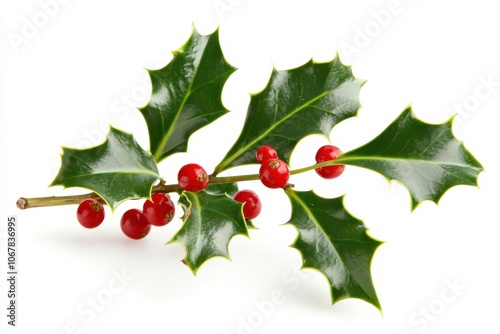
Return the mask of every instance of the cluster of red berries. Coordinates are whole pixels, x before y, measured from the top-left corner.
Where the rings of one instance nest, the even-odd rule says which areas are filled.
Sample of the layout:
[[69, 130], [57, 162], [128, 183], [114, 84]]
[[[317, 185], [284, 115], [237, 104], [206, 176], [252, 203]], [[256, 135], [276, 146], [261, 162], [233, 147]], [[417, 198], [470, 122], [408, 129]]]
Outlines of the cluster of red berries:
[[[197, 164], [192, 163], [184, 166], [179, 170], [178, 177], [178, 183], [181, 189], [187, 191], [196, 192], [205, 189], [209, 182], [209, 178], [204, 168]], [[248, 220], [256, 218], [259, 214], [261, 210], [261, 202], [257, 194], [251, 190], [240, 190], [232, 198], [240, 203], [244, 203], [243, 208], [243, 216]]]
[[[278, 158], [277, 152], [273, 147], [266, 145], [259, 147], [256, 156], [257, 160], [261, 165], [259, 176], [264, 185], [270, 188], [282, 188], [286, 186], [290, 175], [289, 169], [286, 163]], [[340, 156], [342, 152], [338, 147], [331, 145], [324, 145], [318, 149], [315, 157], [316, 163], [320, 163], [335, 160]], [[345, 165], [339, 164], [315, 168], [318, 175], [326, 179], [332, 179], [341, 175], [345, 169]]]
[[259, 176], [261, 181], [266, 187], [274, 189], [283, 188], [287, 185], [290, 175], [289, 167], [283, 160], [279, 159], [276, 151], [272, 146], [265, 145], [258, 148], [256, 155], [256, 159], [261, 165], [259, 172]]
[[[153, 193], [150, 201], [149, 199], [144, 202], [142, 211], [134, 208], [129, 210], [124, 213], [121, 219], [121, 228], [124, 234], [133, 239], [141, 239], [147, 235], [151, 229], [151, 225], [158, 226], [163, 226], [169, 223], [173, 218], [175, 214], [175, 205], [167, 194], [161, 193]], [[77, 210], [77, 218], [81, 225], [87, 228], [94, 228], [100, 225], [104, 219], [105, 213], [103, 205], [101, 202], [95, 199], [87, 199], [81, 202]]]
[[[149, 233], [152, 225], [157, 226], [164, 226], [172, 220], [175, 214], [175, 206], [167, 193], [153, 193], [151, 199], [144, 202], [142, 211], [138, 209], [130, 209], [124, 213], [121, 219], [121, 228], [125, 235], [133, 239], [141, 239]], [[257, 162], [261, 164], [259, 172], [259, 178], [266, 187], [274, 189], [283, 188], [287, 185], [290, 175], [289, 167], [283, 160], [279, 159], [276, 151], [272, 146], [264, 145], [259, 148], [256, 153]], [[184, 191], [197, 192], [206, 188], [209, 182], [209, 177], [204, 168], [197, 164], [191, 163], [180, 168], [178, 175], [178, 185]], [[94, 228], [100, 225], [104, 219], [105, 213], [103, 203], [98, 200], [89, 198], [81, 202], [77, 210], [77, 218], [81, 225], [87, 228]], [[234, 200], [243, 204], [243, 216], [248, 220], [256, 218], [261, 211], [262, 204], [257, 194], [251, 190], [240, 190], [233, 196]], [[337, 147], [330, 145], [325, 145], [318, 150], [315, 158], [317, 163], [335, 160], [340, 156], [341, 152]], [[337, 164], [314, 169], [322, 178], [331, 179], [337, 177], [343, 173], [345, 165]]]

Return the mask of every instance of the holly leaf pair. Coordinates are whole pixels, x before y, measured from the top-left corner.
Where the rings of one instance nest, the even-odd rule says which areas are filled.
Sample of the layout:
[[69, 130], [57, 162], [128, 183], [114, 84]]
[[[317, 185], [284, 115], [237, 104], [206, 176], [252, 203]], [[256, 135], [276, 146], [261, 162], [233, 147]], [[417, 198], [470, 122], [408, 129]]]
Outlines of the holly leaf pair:
[[[189, 138], [193, 133], [227, 113], [221, 102], [221, 91], [227, 79], [235, 69], [224, 60], [217, 33], [203, 37], [194, 31], [187, 43], [174, 53], [173, 60], [162, 69], [149, 71], [153, 86], [152, 96], [147, 106], [141, 109], [149, 131], [150, 151], [142, 149], [130, 135], [113, 128], [102, 145], [84, 150], [63, 149], [61, 170], [52, 185], [89, 188], [99, 194], [113, 209], [127, 199], [149, 197], [153, 185], [159, 178], [157, 164], [172, 154], [186, 150]], [[333, 128], [343, 120], [356, 116], [360, 107], [359, 92], [365, 81], [354, 77], [351, 69], [336, 58], [329, 62], [319, 63], [312, 61], [291, 70], [273, 70], [266, 88], [261, 92], [252, 96], [240, 135], [216, 168], [213, 176], [234, 167], [255, 163], [255, 151], [262, 145], [270, 145], [276, 148], [282, 158], [288, 163], [298, 142], [306, 136], [316, 134], [328, 137]], [[451, 131], [452, 119], [442, 124], [430, 124], [420, 121], [408, 107], [383, 131], [371, 141], [339, 157], [334, 163], [366, 168], [381, 174], [390, 181], [395, 180], [404, 185], [410, 192], [413, 210], [425, 200], [437, 202], [447, 190], [456, 185], [475, 185], [482, 167]], [[330, 199], [320, 197], [312, 191], [298, 192], [288, 188], [284, 191], [291, 203], [292, 211], [287, 223], [296, 227], [298, 235], [292, 246], [302, 254], [304, 268], [314, 268], [328, 279], [333, 303], [346, 298], [360, 298], [380, 309], [370, 273], [370, 263], [380, 242], [370, 237], [363, 222], [349, 214], [343, 204], [342, 197]], [[245, 222], [242, 212], [242, 204], [234, 201], [230, 196], [238, 189], [235, 183], [223, 188], [214, 187], [197, 193], [181, 192], [179, 202], [184, 210], [184, 224], [171, 241], [181, 243], [186, 250], [185, 262], [195, 273], [206, 260], [218, 256], [229, 258], [228, 245], [235, 235], [248, 235], [249, 222]]]
[[83, 187], [94, 191], [102, 197], [113, 210], [120, 204], [127, 200], [137, 198], [149, 198], [153, 185], [159, 178], [157, 163], [174, 153], [186, 150], [189, 137], [196, 131], [229, 111], [222, 106], [221, 93], [225, 80], [236, 70], [226, 62], [222, 54], [217, 33], [207, 36], [203, 36], [194, 31], [188, 41], [179, 49], [173, 52], [174, 56], [172, 61], [162, 69], [148, 71], [152, 82], [152, 95], [148, 104], [141, 111], [147, 124], [150, 141], [150, 152], [142, 149], [131, 135], [112, 127], [105, 142], [97, 147], [81, 150], [63, 148], [61, 170], [51, 185], [60, 185], [66, 187]]

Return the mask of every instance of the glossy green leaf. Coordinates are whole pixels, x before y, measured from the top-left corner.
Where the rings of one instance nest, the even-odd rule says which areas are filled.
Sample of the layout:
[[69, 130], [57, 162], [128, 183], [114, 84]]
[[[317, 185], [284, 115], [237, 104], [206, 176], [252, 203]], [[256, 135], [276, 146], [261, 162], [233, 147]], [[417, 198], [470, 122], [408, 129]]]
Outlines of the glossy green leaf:
[[231, 183], [215, 184], [211, 184], [209, 183], [205, 190], [205, 191], [211, 195], [220, 195], [225, 194], [231, 198], [238, 192], [239, 188], [237, 183]]
[[132, 135], [111, 127], [106, 139], [103, 144], [87, 149], [81, 149], [63, 148], [61, 167], [51, 186], [60, 185], [66, 187], [80, 187], [89, 189], [100, 195], [113, 210], [125, 200], [137, 198], [148, 198], [154, 183], [160, 178], [156, 163], [151, 154], [141, 148]]
[[[238, 192], [239, 188], [237, 183], [228, 183], [224, 184], [209, 184], [205, 190], [205, 191], [211, 195], [219, 195], [224, 194], [228, 196], [228, 197], [232, 199], [237, 192]], [[246, 220], [246, 224], [248, 229], [256, 229], [256, 228], [252, 221], [250, 220]]]
[[274, 70], [267, 86], [263, 91], [251, 97], [246, 119], [240, 136], [214, 171], [218, 173], [229, 168], [246, 164], [256, 163], [255, 155], [258, 148], [262, 145], [271, 145], [276, 149], [280, 157], [289, 163], [291, 152], [299, 141], [307, 135], [316, 134], [328, 136], [335, 125], [345, 119], [356, 115], [360, 106], [359, 99], [359, 90], [365, 81], [354, 78], [350, 68], [342, 64], [337, 56], [333, 61], [326, 63], [316, 63], [311, 61], [295, 69], [280, 71]]
[[212, 195], [203, 190], [199, 192], [183, 192], [179, 201], [184, 210], [184, 224], [170, 242], [178, 242], [185, 248], [186, 252], [184, 262], [195, 274], [201, 266], [207, 260], [214, 257], [222, 257], [230, 259], [228, 248], [229, 243], [232, 238], [238, 234], [248, 236], [248, 229], [242, 211], [242, 204], [235, 201], [230, 198], [225, 194]]
[[144, 117], [148, 126], [150, 142], [150, 149], [158, 163], [173, 153], [186, 151], [189, 137], [200, 128], [212, 122], [229, 111], [222, 105], [221, 96], [222, 90], [226, 79], [236, 70], [225, 61], [219, 43], [218, 31], [210, 35], [202, 36], [194, 29], [192, 35], [183, 47], [173, 53], [174, 57], [170, 63], [160, 70], [148, 70], [152, 83], [152, 95], [148, 104], [140, 110]]
[[457, 185], [477, 185], [477, 177], [483, 169], [481, 165], [464, 146], [462, 142], [455, 138], [451, 130], [452, 119], [442, 124], [429, 124], [418, 120], [409, 107], [377, 137], [365, 145], [344, 154], [335, 161], [339, 163], [358, 166], [376, 171], [384, 176], [389, 180], [397, 180], [407, 187], [411, 196], [413, 208], [426, 199], [437, 202], [448, 189]]
[[347, 298], [358, 298], [364, 300], [380, 309], [380, 305], [373, 284], [370, 272], [371, 261], [375, 251], [381, 242], [370, 237], [367, 233], [367, 229], [363, 222], [350, 215], [343, 206], [343, 197], [329, 199], [323, 198], [310, 191], [299, 192], [288, 188], [286, 192], [290, 200], [292, 207], [291, 219], [287, 224], [293, 225], [298, 231], [298, 235], [292, 246], [301, 253], [303, 260], [303, 267], [317, 270], [323, 274], [329, 282], [332, 301], [334, 303]]

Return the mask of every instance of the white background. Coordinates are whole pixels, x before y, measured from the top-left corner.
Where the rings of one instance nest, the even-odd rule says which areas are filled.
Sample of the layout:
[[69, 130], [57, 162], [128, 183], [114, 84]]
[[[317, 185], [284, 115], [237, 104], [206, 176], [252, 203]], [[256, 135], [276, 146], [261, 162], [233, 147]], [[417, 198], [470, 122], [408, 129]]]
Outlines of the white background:
[[[493, 1], [283, 1], [246, 0], [152, 1], [2, 1], [0, 9], [1, 225], [4, 238], [7, 214], [19, 216], [19, 243], [18, 328], [6, 326], [6, 280], [0, 284], [1, 332], [14, 333], [232, 333], [412, 333], [498, 332], [499, 297], [498, 188], [500, 184], [498, 159], [500, 90], [499, 14]], [[147, 104], [149, 88], [145, 68], [161, 68], [171, 60], [171, 52], [187, 41], [193, 24], [202, 34], [210, 34], [220, 25], [222, 49], [228, 61], [239, 69], [228, 81], [222, 98], [231, 113], [191, 137], [188, 153], [174, 155], [160, 165], [162, 176], [173, 182], [182, 163], [198, 162], [211, 172], [239, 133], [251, 93], [263, 89], [273, 63], [279, 70], [299, 66], [312, 57], [318, 61], [330, 61], [338, 51], [342, 60], [351, 65], [355, 76], [369, 81], [362, 89], [360, 116], [341, 123], [331, 134], [331, 141], [346, 152], [373, 138], [410, 103], [419, 117], [428, 122], [443, 122], [456, 112], [455, 133], [486, 168], [479, 178], [479, 188], [460, 186], [448, 191], [438, 205], [426, 202], [410, 213], [408, 192], [399, 184], [386, 182], [380, 175], [351, 167], [338, 179], [326, 182], [312, 173], [291, 179], [298, 189], [314, 189], [322, 195], [332, 197], [346, 194], [345, 204], [351, 213], [365, 221], [373, 237], [386, 242], [377, 250], [372, 265], [372, 275], [384, 313], [360, 300], [346, 300], [331, 306], [327, 282], [318, 272], [296, 270], [302, 262], [298, 252], [289, 247], [296, 235], [294, 228], [279, 226], [288, 220], [291, 211], [284, 195], [252, 182], [246, 186], [257, 191], [265, 204], [262, 214], [254, 221], [260, 230], [250, 232], [250, 239], [238, 236], [229, 244], [233, 262], [217, 258], [206, 263], [195, 276], [180, 262], [185, 252], [179, 244], [164, 245], [180, 227], [179, 218], [164, 228], [154, 228], [143, 241], [128, 240], [119, 229], [119, 218], [126, 209], [143, 205], [133, 201], [123, 205], [96, 230], [84, 230], [75, 219], [75, 206], [19, 211], [15, 206], [16, 198], [82, 193], [82, 189], [47, 188], [58, 171], [60, 146], [85, 147], [101, 143], [109, 123], [134, 134], [142, 146], [148, 148], [147, 129], [141, 114], [132, 107]], [[310, 164], [317, 148], [328, 140], [315, 135], [300, 143], [290, 164], [296, 168]], [[5, 272], [5, 244], [2, 238], [2, 278]], [[280, 304], [270, 297], [281, 292]]]

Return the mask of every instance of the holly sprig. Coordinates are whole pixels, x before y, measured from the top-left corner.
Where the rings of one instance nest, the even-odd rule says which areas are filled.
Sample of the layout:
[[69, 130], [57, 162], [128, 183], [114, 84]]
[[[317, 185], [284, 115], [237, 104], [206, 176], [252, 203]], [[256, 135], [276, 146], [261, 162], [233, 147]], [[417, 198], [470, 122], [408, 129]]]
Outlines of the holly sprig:
[[[141, 239], [149, 233], [152, 225], [163, 226], [172, 220], [176, 210], [169, 193], [177, 193], [184, 213], [182, 226], [168, 243], [178, 242], [187, 250], [183, 261], [194, 273], [209, 259], [220, 256], [229, 258], [228, 244], [235, 235], [247, 235], [260, 211], [261, 204], [257, 193], [239, 187], [244, 181], [259, 180], [267, 187], [283, 191], [290, 201], [292, 209], [290, 217], [284, 217], [283, 222], [296, 227], [298, 234], [292, 245], [302, 255], [303, 267], [315, 269], [324, 275], [329, 282], [332, 304], [347, 298], [360, 298], [380, 309], [380, 304], [372, 282], [370, 267], [375, 251], [381, 242], [371, 237], [364, 223], [350, 214], [343, 204], [343, 197], [323, 198], [312, 191], [296, 191], [289, 182], [290, 175], [314, 171], [326, 179], [339, 177], [347, 165], [370, 169], [382, 175], [389, 181], [398, 181], [407, 188], [411, 196], [412, 210], [425, 200], [437, 202], [447, 190], [456, 185], [476, 185], [482, 166], [452, 133], [453, 118], [442, 124], [428, 124], [418, 119], [409, 106], [390, 125], [371, 141], [346, 153], [331, 144], [318, 149], [316, 163], [290, 171], [288, 164], [298, 142], [308, 135], [317, 134], [327, 137], [335, 126], [345, 119], [356, 116], [360, 107], [359, 92], [365, 81], [354, 77], [350, 67], [343, 64], [337, 56], [331, 62], [318, 63], [312, 60], [301, 66], [288, 70], [273, 70], [265, 90], [252, 96], [240, 135], [210, 175], [197, 163], [180, 167], [177, 182], [168, 184], [159, 174], [158, 164], [174, 153], [186, 151], [189, 138], [193, 133], [229, 112], [222, 104], [221, 95], [225, 82], [236, 69], [226, 61], [219, 43], [218, 31], [203, 37], [194, 28], [191, 37], [181, 48], [174, 52], [172, 61], [163, 68], [149, 72], [152, 83], [152, 93], [149, 103], [140, 110], [148, 127], [150, 148], [146, 151], [135, 140], [133, 135], [112, 127], [102, 145], [84, 149], [63, 148], [61, 167], [51, 186], [87, 188], [92, 191], [86, 194], [56, 197], [20, 198], [16, 204], [21, 209], [72, 204], [78, 204], [77, 218], [84, 227], [95, 228], [104, 220], [104, 203], [113, 211], [123, 202], [134, 199], [145, 199], [143, 209], [129, 209], [121, 219], [122, 231], [132, 239]], [[227, 169], [248, 164], [260, 165], [258, 174], [222, 176]]]

